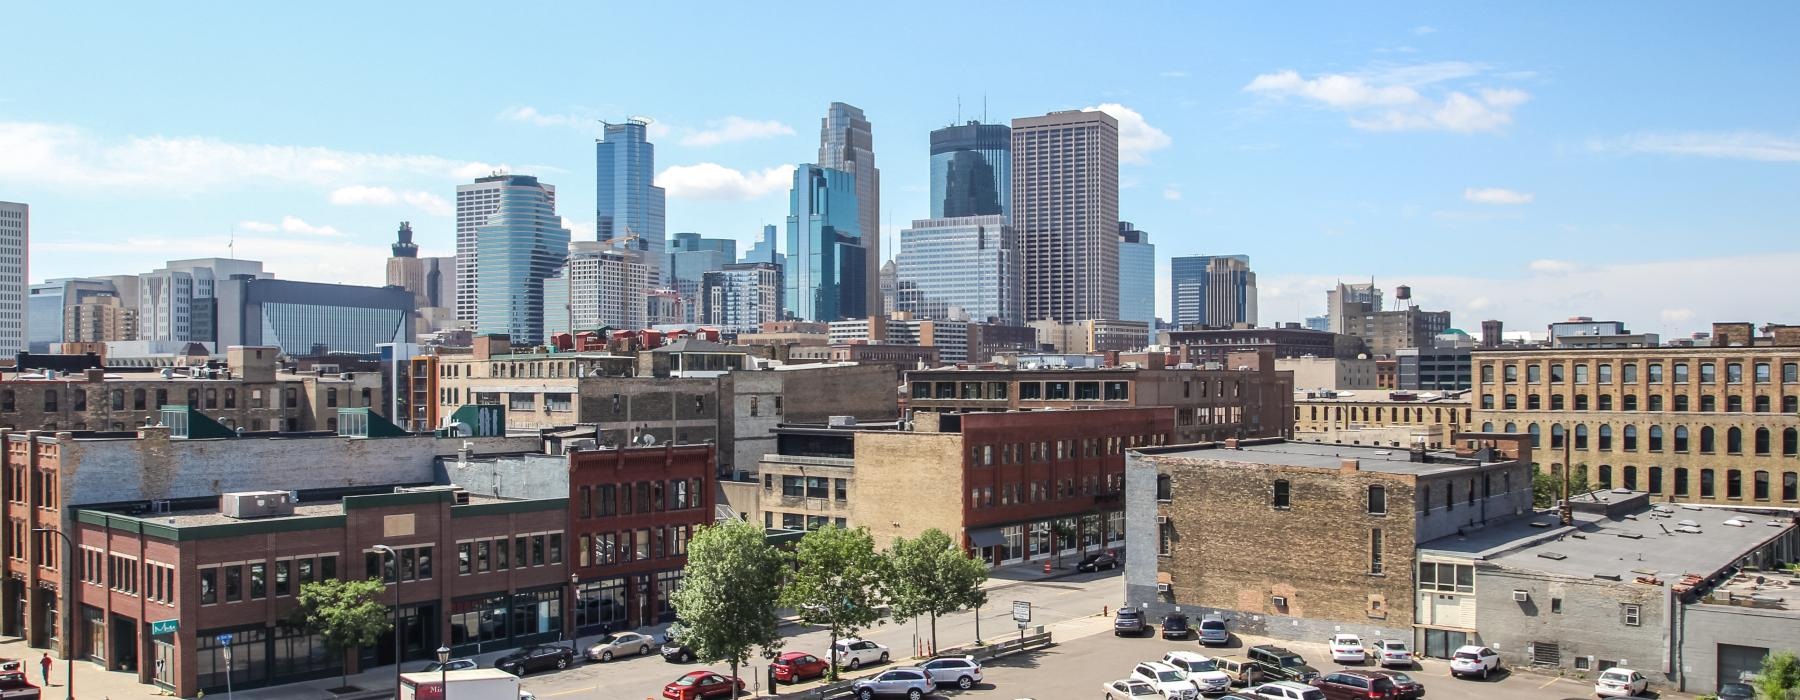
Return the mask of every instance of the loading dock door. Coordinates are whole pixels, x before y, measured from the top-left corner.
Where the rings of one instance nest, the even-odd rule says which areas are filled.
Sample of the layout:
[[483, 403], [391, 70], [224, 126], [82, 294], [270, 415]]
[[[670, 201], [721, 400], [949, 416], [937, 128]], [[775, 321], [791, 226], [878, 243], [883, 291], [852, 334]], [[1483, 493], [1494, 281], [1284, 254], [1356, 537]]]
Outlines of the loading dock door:
[[1766, 648], [1754, 647], [1726, 644], [1717, 644], [1718, 669], [1717, 683], [1738, 682], [1744, 673], [1755, 674], [1760, 670], [1763, 659], [1770, 651]]

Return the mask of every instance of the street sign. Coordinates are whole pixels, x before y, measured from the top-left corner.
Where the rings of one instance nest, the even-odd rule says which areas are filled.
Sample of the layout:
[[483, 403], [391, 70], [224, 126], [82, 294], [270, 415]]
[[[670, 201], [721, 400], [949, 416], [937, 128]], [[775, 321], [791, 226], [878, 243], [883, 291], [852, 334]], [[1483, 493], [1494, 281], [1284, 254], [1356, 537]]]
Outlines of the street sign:
[[153, 635], [173, 634], [178, 628], [179, 619], [169, 619], [167, 620], [152, 621], [150, 625], [150, 633]]
[[1022, 625], [1031, 621], [1031, 603], [1027, 601], [1013, 601], [1012, 615], [1014, 620]]

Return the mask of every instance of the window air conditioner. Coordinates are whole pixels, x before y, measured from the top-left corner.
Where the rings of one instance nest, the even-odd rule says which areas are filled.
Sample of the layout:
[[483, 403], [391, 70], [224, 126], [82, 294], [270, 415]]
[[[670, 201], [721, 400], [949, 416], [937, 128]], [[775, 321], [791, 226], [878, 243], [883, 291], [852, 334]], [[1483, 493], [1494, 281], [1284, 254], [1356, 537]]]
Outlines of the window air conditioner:
[[1168, 524], [1169, 520], [1168, 516], [1162, 516], [1158, 515], [1156, 519], [1157, 524]]
[[1171, 583], [1158, 583], [1157, 587], [1159, 594], [1171, 594], [1173, 591]]
[[1287, 607], [1287, 599], [1283, 596], [1271, 596], [1271, 603], [1274, 607], [1283, 608]]
[[1529, 595], [1528, 591], [1522, 590], [1514, 590], [1512, 593], [1513, 601], [1521, 603], [1529, 601]]

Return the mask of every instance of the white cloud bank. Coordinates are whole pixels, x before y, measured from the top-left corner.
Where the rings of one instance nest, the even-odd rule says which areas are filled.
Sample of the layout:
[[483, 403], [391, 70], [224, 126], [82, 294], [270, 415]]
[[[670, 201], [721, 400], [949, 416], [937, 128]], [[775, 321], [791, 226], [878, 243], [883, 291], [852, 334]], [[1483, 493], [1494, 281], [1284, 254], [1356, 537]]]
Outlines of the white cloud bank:
[[1738, 131], [1734, 132], [1675, 132], [1635, 134], [1612, 140], [1595, 140], [1588, 143], [1590, 150], [1605, 152], [1638, 153], [1775, 162], [1800, 162], [1800, 137], [1775, 135], [1757, 132]]
[[1474, 87], [1447, 90], [1441, 84], [1478, 77], [1486, 71], [1484, 65], [1462, 62], [1442, 62], [1393, 67], [1355, 73], [1329, 73], [1306, 77], [1294, 69], [1256, 75], [1242, 90], [1279, 100], [1293, 98], [1349, 115], [1349, 123], [1355, 128], [1372, 131], [1438, 130], [1465, 133], [1499, 131], [1513, 122], [1513, 112], [1531, 98], [1525, 91], [1512, 88]]
[[711, 162], [703, 162], [693, 165], [671, 166], [657, 175], [656, 184], [665, 188], [670, 198], [700, 200], [749, 200], [758, 199], [774, 193], [787, 191], [792, 182], [793, 165], [780, 165], [757, 171], [741, 171]]
[[1104, 103], [1096, 106], [1084, 107], [1083, 111], [1102, 111], [1118, 120], [1119, 136], [1119, 160], [1123, 163], [1147, 163], [1149, 153], [1166, 148], [1171, 145], [1172, 139], [1164, 132], [1148, 123], [1141, 113], [1118, 103]]
[[691, 133], [679, 139], [682, 146], [705, 147], [737, 142], [792, 135], [796, 133], [790, 126], [774, 120], [752, 120], [733, 115], [714, 123], [707, 129]]
[[437, 195], [419, 190], [397, 191], [391, 188], [359, 185], [337, 188], [330, 193], [329, 200], [332, 204], [342, 206], [373, 205], [390, 206], [403, 203], [433, 216], [451, 216], [454, 212], [454, 208], [449, 201]]
[[1534, 194], [1502, 188], [1466, 188], [1463, 193], [1463, 199], [1474, 203], [1498, 205], [1520, 205], [1530, 203], [1536, 198]]

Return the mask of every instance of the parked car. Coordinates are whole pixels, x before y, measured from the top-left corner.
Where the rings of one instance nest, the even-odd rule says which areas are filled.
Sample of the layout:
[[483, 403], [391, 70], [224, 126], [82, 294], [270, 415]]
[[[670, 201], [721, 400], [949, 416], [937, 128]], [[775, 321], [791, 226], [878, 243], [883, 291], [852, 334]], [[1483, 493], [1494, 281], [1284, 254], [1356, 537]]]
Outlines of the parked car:
[[573, 647], [539, 644], [520, 648], [496, 660], [493, 667], [520, 676], [532, 672], [551, 669], [565, 669], [574, 663], [575, 653]]
[[1375, 652], [1379, 664], [1383, 667], [1405, 667], [1409, 668], [1415, 665], [1416, 661], [1406, 641], [1391, 639], [1382, 639], [1375, 643]]
[[1247, 687], [1251, 687], [1261, 683], [1264, 673], [1260, 663], [1238, 656], [1217, 656], [1211, 658], [1219, 671], [1226, 674], [1234, 684]]
[[473, 659], [463, 658], [461, 659], [453, 659], [443, 663], [432, 661], [422, 668], [419, 672], [424, 673], [436, 673], [446, 671], [454, 671], [478, 668], [478, 663]]
[[873, 676], [854, 681], [852, 688], [859, 699], [866, 700], [879, 696], [904, 696], [911, 700], [918, 700], [935, 689], [923, 668], [916, 667], [897, 667]]
[[1115, 636], [1140, 635], [1148, 630], [1143, 611], [1137, 608], [1124, 607], [1119, 609], [1116, 615], [1114, 626]]
[[1603, 672], [1597, 677], [1594, 688], [1595, 694], [1600, 697], [1633, 697], [1642, 693], [1647, 689], [1648, 679], [1642, 673], [1626, 668], [1614, 667]]
[[1128, 679], [1122, 679], [1103, 684], [1106, 700], [1149, 700], [1159, 695], [1155, 688], [1145, 682]]
[[1205, 694], [1224, 693], [1229, 691], [1232, 683], [1231, 677], [1218, 669], [1216, 661], [1196, 652], [1186, 651], [1171, 651], [1163, 657], [1162, 662], [1181, 670], [1200, 693]]
[[858, 669], [864, 665], [874, 663], [887, 663], [890, 658], [889, 647], [870, 641], [852, 638], [840, 640], [836, 644], [837, 663], [851, 669]]
[[1088, 555], [1078, 562], [1076, 566], [1077, 572], [1091, 572], [1115, 569], [1119, 563], [1117, 557], [1110, 553], [1096, 553]]
[[1188, 616], [1184, 613], [1176, 612], [1165, 617], [1162, 626], [1161, 635], [1163, 639], [1190, 639], [1194, 633], [1190, 625]]
[[1145, 662], [1135, 665], [1129, 679], [1140, 681], [1151, 685], [1165, 700], [1194, 700], [1198, 695], [1198, 689], [1186, 679], [1186, 673], [1162, 662]]
[[953, 684], [966, 691], [983, 680], [981, 665], [971, 655], [962, 657], [942, 657], [929, 660], [919, 665], [925, 671], [929, 679], [936, 685]]
[[[700, 670], [690, 672], [667, 684], [663, 689], [662, 697], [668, 700], [700, 700], [704, 698], [729, 697], [734, 694], [733, 679], [711, 671]], [[741, 692], [745, 686], [741, 678], [735, 681], [735, 690]]]
[[1425, 696], [1425, 688], [1420, 682], [1406, 673], [1388, 670], [1370, 672], [1388, 678], [1395, 686], [1395, 700], [1418, 700]]
[[678, 622], [671, 625], [664, 634], [658, 651], [665, 661], [673, 663], [692, 663], [696, 657], [692, 649], [680, 641], [680, 635], [684, 628]]
[[518, 692], [519, 694], [519, 700], [537, 700], [537, 696], [529, 691], [521, 687]]
[[829, 663], [814, 655], [801, 652], [786, 652], [777, 657], [771, 665], [776, 680], [780, 682], [793, 683], [809, 678], [822, 677], [829, 669]]
[[1728, 682], [1720, 685], [1716, 694], [1717, 700], [1755, 700], [1755, 689], [1747, 683], [1737, 682]]
[[637, 655], [647, 655], [653, 647], [654, 640], [649, 636], [634, 632], [607, 633], [586, 651], [586, 659], [608, 662], [617, 657]]
[[1231, 637], [1226, 621], [1221, 615], [1209, 614], [1202, 617], [1199, 626], [1199, 633], [1200, 643], [1204, 645], [1228, 645]]
[[1247, 651], [1249, 659], [1260, 664], [1266, 677], [1277, 680], [1307, 683], [1319, 675], [1317, 669], [1306, 664], [1305, 660], [1298, 654], [1282, 647], [1264, 644], [1251, 647]]
[[1292, 681], [1278, 681], [1260, 685], [1251, 690], [1251, 694], [1258, 696], [1267, 700], [1325, 700], [1325, 696], [1321, 690], [1306, 684]]
[[1453, 677], [1476, 676], [1486, 680], [1492, 672], [1500, 670], [1501, 665], [1498, 653], [1487, 647], [1468, 645], [1456, 649], [1450, 661], [1450, 670]]
[[6, 671], [0, 673], [0, 696], [8, 700], [35, 700], [40, 697], [41, 690], [29, 681], [24, 671]]
[[1323, 675], [1310, 683], [1324, 693], [1325, 700], [1392, 700], [1396, 690], [1395, 684], [1386, 676], [1373, 673], [1352, 671], [1341, 671]]
[[1364, 647], [1359, 636], [1352, 634], [1336, 634], [1328, 641], [1332, 660], [1337, 663], [1352, 663], [1361, 664], [1367, 660], [1367, 651]]

